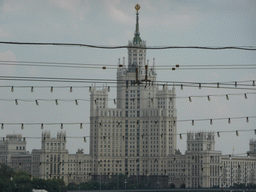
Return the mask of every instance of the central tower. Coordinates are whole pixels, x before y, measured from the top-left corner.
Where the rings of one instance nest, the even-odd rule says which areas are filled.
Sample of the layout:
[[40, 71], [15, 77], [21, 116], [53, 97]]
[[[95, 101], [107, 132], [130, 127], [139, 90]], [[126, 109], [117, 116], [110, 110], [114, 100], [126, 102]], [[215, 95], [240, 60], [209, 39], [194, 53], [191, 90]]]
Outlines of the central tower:
[[149, 68], [149, 62], [146, 58], [146, 42], [141, 39], [139, 31], [139, 13], [140, 7], [137, 3], [135, 7], [136, 13], [136, 22], [133, 40], [128, 42], [128, 66], [125, 65], [125, 58], [122, 65], [119, 58], [117, 73], [117, 96], [115, 100], [116, 108], [112, 109], [108, 108], [108, 90], [106, 86], [101, 90], [97, 90], [95, 86], [91, 88], [91, 100], [90, 131], [90, 151], [94, 162], [92, 175], [109, 175], [122, 173], [132, 175], [153, 175], [164, 174], [168, 156], [175, 153], [176, 145], [176, 119], [175, 92], [174, 88], [169, 89], [167, 84], [157, 85], [156, 81], [155, 58]]
[[136, 67], [137, 68], [139, 69], [139, 73], [143, 70], [146, 64], [146, 42], [144, 41], [140, 38], [139, 25], [139, 12], [140, 6], [138, 3], [135, 7], [136, 11], [136, 23], [134, 36], [133, 40], [128, 42], [128, 47], [129, 45], [128, 52], [128, 68], [130, 72], [135, 71]]
[[[153, 64], [151, 68], [149, 68], [149, 60], [146, 60], [146, 41], [142, 40], [140, 36], [139, 27], [139, 12], [140, 6], [138, 3], [135, 7], [136, 13], [136, 20], [135, 31], [133, 39], [134, 40], [128, 41], [128, 69], [125, 64], [125, 58], [121, 66], [119, 60], [119, 67], [117, 71], [117, 108], [128, 109], [139, 109], [135, 112], [132, 112], [134, 116], [140, 117], [140, 110], [145, 109], [152, 106], [154, 101], [148, 104], [148, 97], [152, 97], [151, 101], [156, 90], [156, 86], [155, 82], [156, 80], [155, 63], [155, 59], [153, 59]], [[127, 99], [132, 99], [134, 102], [136, 99], [137, 106], [127, 106]], [[133, 94], [135, 98], [131, 97], [131, 93], [129, 96], [132, 98], [126, 98], [126, 101], [123, 99], [129, 91], [128, 89], [134, 93], [136, 92], [138, 94]], [[131, 113], [128, 111], [127, 114]], [[139, 98], [143, 98], [142, 100]]]

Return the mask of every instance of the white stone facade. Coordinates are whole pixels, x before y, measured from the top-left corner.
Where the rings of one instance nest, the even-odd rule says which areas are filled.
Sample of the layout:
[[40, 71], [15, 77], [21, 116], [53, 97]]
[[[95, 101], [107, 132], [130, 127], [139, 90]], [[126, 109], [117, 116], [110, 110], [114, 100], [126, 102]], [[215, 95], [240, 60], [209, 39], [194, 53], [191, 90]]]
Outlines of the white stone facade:
[[[90, 154], [85, 154], [79, 149], [76, 154], [68, 154], [66, 147], [66, 132], [59, 132], [56, 138], [52, 137], [48, 131], [42, 133], [42, 148], [33, 150], [32, 175], [41, 178], [63, 178], [66, 183], [73, 182], [79, 183], [94, 179], [122, 174], [156, 182], [158, 186], [169, 186], [194, 188], [205, 187], [228, 187], [236, 183], [255, 183], [256, 149], [256, 141], [251, 139], [248, 156], [243, 157], [230, 155], [226, 156], [215, 150], [215, 134], [211, 132], [187, 132], [187, 149], [183, 155], [177, 148], [177, 114], [174, 87], [166, 84], [156, 85], [155, 58], [150, 68], [149, 62], [146, 58], [146, 42], [141, 40], [139, 33], [137, 12], [136, 28], [134, 40], [128, 42], [128, 63], [126, 67], [124, 58], [122, 63], [118, 60], [117, 79], [117, 95], [114, 101], [116, 108], [108, 108], [108, 94], [110, 89], [107, 85], [98, 90], [94, 84], [90, 88]], [[9, 162], [11, 158], [8, 152], [1, 152], [7, 149], [1, 141], [0, 146], [0, 152], [5, 155], [2, 162]], [[23, 148], [26, 143], [19, 140], [8, 146], [8, 150], [14, 153], [17, 144]]]
[[25, 171], [29, 173], [31, 172], [31, 168], [32, 156], [27, 150], [26, 152], [26, 139], [20, 134], [9, 134], [1, 140], [0, 141], [0, 163], [4, 163], [11, 167], [16, 171]]
[[[184, 186], [190, 188], [229, 187], [237, 183], [256, 183], [256, 177], [255, 172], [256, 168], [256, 157], [248, 156], [221, 155], [221, 151], [215, 151], [215, 134], [212, 132], [187, 132], [187, 149], [183, 155], [178, 149], [172, 154], [162, 157], [154, 156], [138, 157], [133, 155], [133, 150], [127, 158], [120, 156], [112, 156], [106, 150], [106, 156], [99, 156], [98, 160], [91, 154], [84, 154], [82, 149], [78, 149], [77, 154], [68, 154], [66, 147], [65, 132], [58, 133], [57, 138], [51, 137], [49, 132], [43, 132], [42, 137], [42, 149], [32, 151], [33, 161], [32, 176], [43, 178], [63, 178], [66, 183], [73, 182], [79, 183], [88, 181], [92, 179], [106, 178], [121, 173], [127, 176], [138, 176], [142, 179], [148, 178], [156, 182], [161, 186], [168, 186], [173, 185], [177, 188]], [[104, 140], [104, 145], [108, 146], [108, 142]], [[65, 145], [61, 149], [61, 143]], [[60, 142], [60, 148], [57, 147]], [[97, 166], [93, 167], [94, 163]]]
[[66, 148], [66, 133], [64, 132], [58, 132], [57, 134], [57, 138], [51, 137], [50, 131], [46, 131], [42, 133], [41, 146], [41, 150], [35, 149], [32, 150], [33, 164], [32, 175], [37, 177], [46, 179], [51, 178], [63, 178], [66, 183], [68, 180], [68, 176], [67, 172], [68, 168], [68, 151]]
[[73, 182], [83, 182], [87, 181], [91, 179], [91, 174], [92, 156], [88, 154], [84, 154], [83, 150], [79, 149], [76, 154], [69, 154], [66, 148], [66, 133], [62, 131], [57, 133], [57, 137], [52, 137], [49, 131], [42, 132], [41, 145], [41, 149], [33, 149], [32, 152], [33, 163], [32, 164], [32, 173], [31, 171], [32, 176], [41, 178], [46, 179], [52, 178], [63, 179], [66, 183]]
[[[150, 69], [146, 63], [146, 49], [140, 49], [146, 46], [146, 41], [141, 41], [138, 45], [133, 42], [129, 42], [128, 57], [128, 67], [126, 67], [123, 60], [123, 64], [118, 63], [117, 78], [117, 96], [115, 109], [108, 108], [108, 87], [105, 87], [101, 90], [97, 90], [95, 86], [90, 87], [91, 98], [90, 133], [91, 131], [90, 144], [90, 153], [93, 159], [93, 166], [92, 175], [109, 175], [121, 173], [132, 175], [149, 173], [153, 175], [164, 174], [164, 169], [159, 168], [165, 165], [166, 160], [161, 160], [174, 153], [176, 146], [176, 121], [175, 90], [167, 85], [161, 85], [161, 90], [156, 83], [156, 72], [154, 68], [154, 62]], [[96, 162], [105, 162], [103, 165]], [[155, 159], [159, 160], [157, 163]]]

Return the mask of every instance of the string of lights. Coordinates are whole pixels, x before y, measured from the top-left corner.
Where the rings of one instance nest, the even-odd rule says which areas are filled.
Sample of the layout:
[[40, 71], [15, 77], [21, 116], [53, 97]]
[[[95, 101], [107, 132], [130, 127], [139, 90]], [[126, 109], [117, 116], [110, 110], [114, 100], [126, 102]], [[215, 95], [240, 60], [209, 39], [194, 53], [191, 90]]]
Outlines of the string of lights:
[[[26, 98], [20, 99], [8, 99], [2, 98], [4, 99], [0, 99], [0, 101], [7, 102], [15, 102], [16, 105], [18, 105], [19, 101], [26, 102], [35, 102], [37, 106], [38, 104], [39, 106], [39, 101], [48, 102], [55, 102], [56, 105], [58, 105], [60, 101], [63, 102], [72, 102], [78, 105], [78, 101], [90, 102], [92, 100], [88, 99], [78, 99], [80, 98], [74, 99], [24, 99]], [[228, 99], [229, 101], [230, 96], [241, 96], [241, 95], [246, 99], [248, 99], [248, 95], [255, 95], [256, 93], [256, 92], [250, 92], [246, 93], [232, 93], [228, 94], [210, 95], [202, 95], [184, 96], [178, 96], [170, 97], [169, 100], [172, 101], [172, 99], [188, 99], [190, 103], [191, 101], [192, 103], [192, 98], [207, 98], [208, 101], [211, 101], [211, 98], [214, 97], [225, 97], [227, 101]], [[149, 99], [140, 99], [140, 101], [147, 100], [148, 100], [153, 103], [158, 100], [158, 97], [153, 97]], [[113, 101], [115, 105], [116, 104], [117, 98], [110, 98], [107, 100], [104, 101]], [[135, 102], [136, 100], [132, 98], [127, 101], [131, 101]], [[97, 102], [99, 102], [99, 100], [94, 100], [95, 104], [97, 105]], [[121, 98], [118, 100], [127, 100], [123, 98]]]
[[[239, 130], [229, 130], [215, 131], [211, 131], [211, 132], [216, 134], [219, 138], [221, 133], [236, 133], [236, 136], [239, 136], [239, 132], [254, 132], [256, 136], [256, 129], [241, 129]], [[83, 139], [85, 143], [87, 142], [87, 138], [96, 137], [94, 136], [84, 135], [86, 136], [65, 136], [64, 139]], [[106, 138], [122, 138], [124, 141], [126, 137], [128, 138], [133, 136], [121, 135], [123, 136], [113, 136], [109, 135], [111, 136], [98, 136], [98, 138], [100, 138], [104, 140], [104, 141], [108, 139]], [[171, 133], [169, 134], [163, 134], [159, 135], [157, 135], [161, 137], [161, 138], [166, 135], [172, 135], [179, 136], [181, 140], [182, 139], [184, 138], [180, 136], [187, 135], [187, 133], [177, 133], [175, 134]], [[27, 139], [47, 139], [44, 137], [39, 137], [23, 136], [22, 138], [24, 142]], [[141, 136], [143, 140], [146, 137], [153, 136], [151, 135], [144, 135], [142, 134]], [[2, 141], [4, 141], [9, 137], [2, 137]], [[203, 131], [205, 132], [209, 131], [207, 130]], [[53, 125], [52, 123], [51, 125]]]
[[[105, 123], [101, 121], [102, 122], [95, 123], [85, 122], [81, 122], [63, 123], [65, 122], [59, 123], [47, 123], [39, 122], [41, 123], [35, 122], [31, 123], [27, 123], [21, 122], [23, 123], [18, 122], [14, 123], [6, 122], [2, 122], [0, 123], [1, 127], [1, 129], [4, 129], [4, 126], [17, 125], [19, 125], [23, 131], [25, 125], [30, 126], [40, 125], [43, 130], [45, 125], [46, 126], [59, 125], [62, 130], [64, 127], [64, 125], [79, 125], [81, 130], [83, 127], [83, 125], [98, 125], [100, 129], [101, 128], [103, 127]], [[256, 116], [244, 116], [246, 117], [242, 117], [216, 118], [198, 119], [185, 119], [170, 121], [160, 121], [161, 124], [162, 123], [167, 123], [171, 124], [171, 123], [175, 124], [179, 122], [191, 122], [192, 124], [193, 127], [195, 123], [196, 122], [209, 121], [211, 126], [213, 123], [213, 121], [227, 120], [227, 121], [230, 125], [231, 121], [231, 120], [244, 119], [245, 119], [246, 122], [249, 123], [249, 119], [253, 119], [256, 118]], [[154, 123], [156, 126], [159, 122], [157, 121], [151, 120], [150, 122], [149, 120], [145, 122], [148, 123]], [[116, 122], [118, 126], [123, 124], [125, 122], [120, 121], [116, 121]], [[140, 125], [140, 121], [138, 120], [136, 120], [136, 124], [139, 125]]]
[[139, 47], [133, 46], [110, 46], [94, 45], [88, 44], [68, 43], [56, 43], [50, 42], [46, 43], [40, 42], [22, 42], [4, 41], [0, 41], [0, 44], [19, 45], [24, 45], [43, 46], [62, 46], [85, 47], [89, 48], [108, 49], [128, 49], [126, 48], [150, 49], [160, 50], [167, 49], [196, 49], [215, 50], [240, 50], [255, 51], [256, 49], [256, 47], [254, 46], [149, 46], [145, 47], [137, 46]]
[[[122, 135], [120, 136], [114, 136], [110, 135], [106, 136], [93, 136], [85, 135], [83, 136], [64, 136], [63, 138], [64, 140], [69, 139], [84, 139], [82, 140], [86, 143], [88, 139], [89, 139], [92, 137], [96, 137], [101, 140], [105, 141], [111, 138], [121, 138], [121, 140], [129, 140], [129, 137], [135, 137], [133, 136]], [[242, 132], [254, 132], [255, 136], [256, 134], [256, 129], [248, 129], [244, 130], [226, 130], [216, 131], [212, 131], [210, 132], [216, 134], [217, 137], [220, 137], [222, 133], [227, 134], [231, 134], [235, 133], [236, 136], [239, 136], [239, 133]], [[168, 134], [162, 134], [156, 135], [154, 136], [158, 136], [161, 138], [164, 136], [179, 136], [180, 140], [184, 139], [183, 138], [183, 135], [187, 135], [187, 133], [180, 133], [172, 134], [174, 133], [170, 133]], [[45, 140], [47, 138], [45, 137], [37, 137], [27, 136], [23, 136], [21, 140], [26, 141], [26, 139], [41, 139]], [[141, 134], [140, 136], [142, 140], [147, 140], [146, 137], [150, 137], [153, 135], [147, 134]], [[7, 137], [2, 137], [2, 141], [4, 142], [8, 139], [8, 135]], [[206, 130], [202, 132], [208, 132], [208, 130]], [[200, 131], [198, 134], [199, 134], [200, 137]], [[51, 125], [53, 125], [52, 123]]]
[[62, 102], [74, 102], [77, 106], [79, 103], [79, 101], [84, 101], [88, 102], [91, 100], [79, 99], [73, 99], [75, 100], [69, 99], [0, 99], [0, 101], [13, 102], [15, 102], [16, 105], [18, 105], [20, 101], [25, 102], [35, 102], [36, 106], [39, 106], [39, 101], [42, 102], [40, 101], [45, 102], [55, 102], [56, 105], [59, 105], [60, 100]]
[[[49, 89], [51, 93], [52, 92], [56, 89], [69, 89], [71, 93], [74, 89], [84, 89], [89, 88], [89, 90], [93, 87], [91, 86], [24, 86], [14, 85], [16, 86], [8, 85], [3, 85], [5, 86], [0, 86], [0, 88], [10, 88], [11, 92], [14, 92], [16, 88], [20, 89], [24, 89], [23, 88], [27, 89], [27, 88], [31, 89], [31, 92], [35, 91], [33, 90], [36, 89]], [[195, 88], [199, 87], [199, 89], [204, 88], [213, 88], [215, 89], [217, 87], [204, 86], [198, 85], [200, 86], [183, 85], [185, 84], [178, 85], [176, 84], [174, 85], [163, 85], [167, 87], [168, 86], [170, 87], [177, 86], [175, 87], [180, 86], [182, 91], [184, 88], [185, 87], [195, 87]], [[252, 90], [256, 90], [256, 87], [255, 89], [253, 88], [241, 88], [223, 87], [219, 88], [222, 89], [239, 89]], [[98, 86], [94, 85], [93, 88], [100, 88], [98, 89], [106, 88], [106, 86]], [[110, 88], [115, 88], [118, 86], [107, 86], [107, 87], [110, 91]], [[118, 87], [123, 87], [127, 88], [127, 86], [120, 86]], [[160, 84], [159, 86], [161, 86]]]
[[[14, 85], [0, 85], [0, 88], [10, 88], [13, 93], [15, 89], [20, 88], [20, 89], [25, 88], [25, 89], [29, 88], [33, 93], [34, 89], [50, 89], [51, 92], [53, 92], [53, 89], [69, 89], [71, 93], [73, 90], [74, 89], [83, 89], [87, 88], [91, 89], [92, 87], [92, 86], [91, 85], [77, 86], [72, 86], [68, 85], [62, 86], [51, 86], [43, 85], [45, 86], [39, 85], [34, 86], [28, 85], [22, 86], [18, 85], [12, 86]], [[172, 85], [168, 84], [160, 84], [157, 86], [163, 86], [163, 89], [166, 86], [170, 86], [168, 87], [175, 86], [180, 86], [182, 85], [182, 89], [188, 85], [184, 84], [186, 85], [181, 84], [179, 85], [177, 83]], [[105, 85], [107, 86], [94, 85], [93, 87], [95, 88], [103, 88], [107, 87], [108, 89], [112, 88], [116, 88], [118, 86], [112, 86], [114, 85], [109, 86]], [[202, 83], [198, 83], [199, 90], [202, 86]], [[247, 84], [243, 84], [245, 85], [240, 85], [243, 86], [251, 86]], [[236, 85], [235, 85], [236, 88], [238, 86]], [[256, 85], [251, 85], [254, 86]], [[120, 86], [123, 87], [125, 86]], [[237, 84], [237, 82], [235, 83]]]

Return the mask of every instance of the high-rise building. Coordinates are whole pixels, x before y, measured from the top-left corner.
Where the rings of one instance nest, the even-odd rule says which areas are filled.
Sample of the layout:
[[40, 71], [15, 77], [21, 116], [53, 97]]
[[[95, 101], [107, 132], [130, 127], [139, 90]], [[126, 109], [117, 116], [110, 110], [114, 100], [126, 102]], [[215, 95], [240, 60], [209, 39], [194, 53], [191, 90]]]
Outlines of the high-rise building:
[[[156, 82], [157, 73], [155, 67], [155, 59], [153, 59], [153, 63], [150, 68], [149, 62], [146, 58], [146, 41], [141, 39], [139, 29], [139, 11], [140, 7], [137, 3], [135, 7], [136, 11], [136, 23], [135, 32], [133, 40], [128, 42], [128, 66], [125, 65], [125, 58], [122, 64], [118, 61], [117, 78], [117, 89], [116, 108], [108, 108], [108, 95], [109, 89], [107, 86], [100, 90], [94, 86], [90, 88], [90, 153], [93, 159], [93, 167], [92, 174], [97, 175], [102, 174], [107, 175], [109, 174], [124, 173], [132, 175], [149, 173], [154, 175], [164, 173], [160, 170], [162, 159], [167, 156], [174, 153], [176, 146], [176, 122], [175, 91], [174, 86], [171, 90], [168, 85], [164, 84], [160, 87]], [[159, 160], [156, 163], [155, 159]]]
[[66, 148], [66, 133], [64, 132], [58, 132], [57, 134], [57, 138], [51, 137], [50, 131], [46, 131], [42, 133], [41, 145], [41, 149], [33, 149], [32, 152], [33, 161], [32, 174], [34, 176], [46, 179], [53, 178], [62, 178], [66, 181], [67, 181], [68, 163], [67, 165], [68, 159], [68, 151]]
[[[187, 132], [187, 147], [184, 155], [177, 148], [177, 130], [176, 125], [177, 119], [175, 101], [175, 89], [166, 84], [158, 85], [156, 79], [155, 58], [150, 68], [149, 62], [146, 58], [146, 42], [141, 39], [139, 31], [139, 12], [140, 6], [136, 4], [136, 26], [133, 40], [128, 42], [128, 66], [125, 65], [125, 58], [122, 64], [118, 60], [117, 79], [117, 95], [114, 101], [116, 108], [108, 108], [108, 94], [110, 90], [108, 86], [98, 89], [94, 86], [90, 87], [90, 154], [85, 154], [81, 148], [74, 154], [68, 154], [66, 147], [66, 132], [57, 132], [57, 138], [51, 137], [50, 132], [46, 131], [42, 133], [42, 144], [41, 149], [34, 149], [32, 153], [33, 159], [32, 176], [43, 178], [63, 178], [66, 183], [74, 182], [79, 183], [91, 180], [102, 182], [118, 181], [119, 174], [124, 174], [127, 181], [135, 183], [135, 179], [139, 182], [143, 182], [145, 186], [153, 188], [168, 188], [172, 187], [181, 188], [191, 188], [230, 187], [240, 183], [248, 184], [256, 182], [256, 140], [250, 140], [250, 148], [246, 156], [222, 155], [220, 151], [215, 150], [215, 132]], [[3, 155], [3, 162], [8, 162], [10, 158], [9, 153], [25, 153], [25, 141], [21, 136], [7, 137], [7, 141], [0, 141], [0, 151]], [[182, 134], [178, 135], [182, 138]]]
[[220, 186], [220, 178], [221, 156], [221, 151], [215, 151], [215, 134], [212, 132], [200, 132], [196, 133], [190, 132], [187, 135], [187, 149], [185, 153], [187, 161], [187, 175], [186, 182], [187, 186], [194, 188], [203, 187], [216, 186]]

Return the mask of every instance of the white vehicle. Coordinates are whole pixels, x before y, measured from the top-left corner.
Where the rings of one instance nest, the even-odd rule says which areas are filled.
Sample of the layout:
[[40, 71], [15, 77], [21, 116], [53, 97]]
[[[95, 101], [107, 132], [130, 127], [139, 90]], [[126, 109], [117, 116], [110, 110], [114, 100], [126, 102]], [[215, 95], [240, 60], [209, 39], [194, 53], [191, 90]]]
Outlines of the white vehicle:
[[32, 192], [49, 192], [47, 190], [43, 189], [33, 189]]

